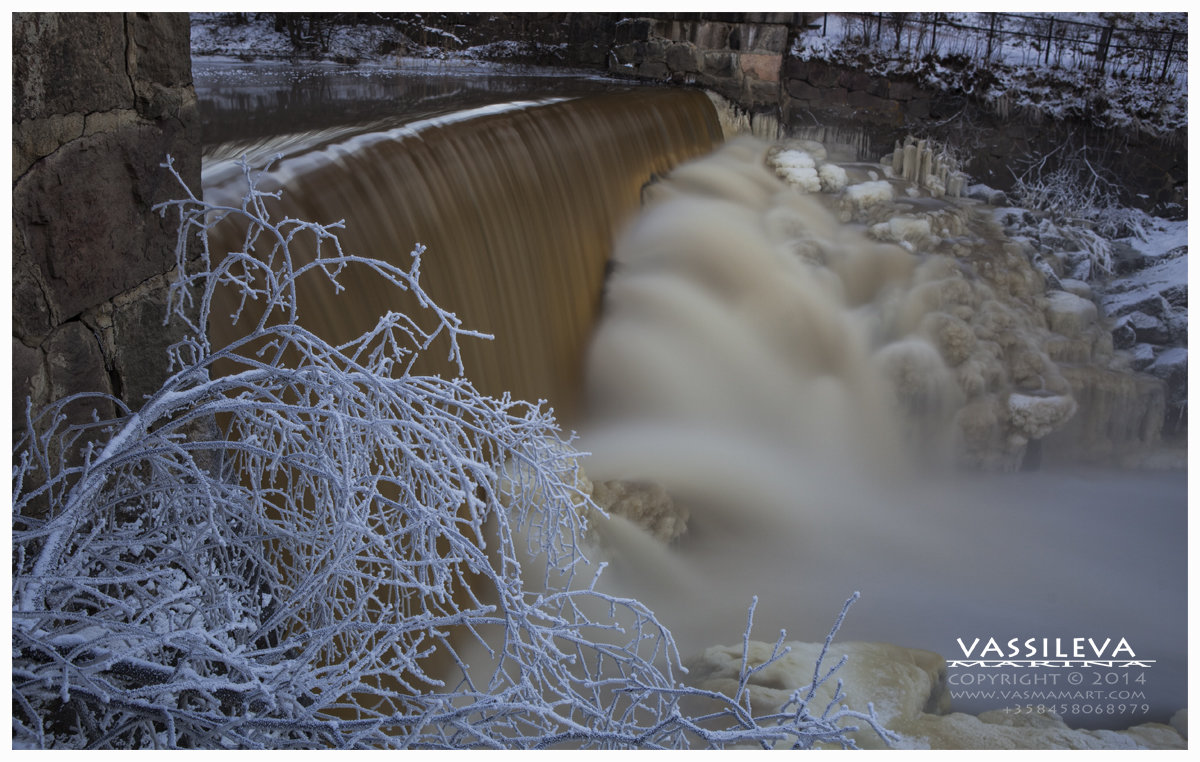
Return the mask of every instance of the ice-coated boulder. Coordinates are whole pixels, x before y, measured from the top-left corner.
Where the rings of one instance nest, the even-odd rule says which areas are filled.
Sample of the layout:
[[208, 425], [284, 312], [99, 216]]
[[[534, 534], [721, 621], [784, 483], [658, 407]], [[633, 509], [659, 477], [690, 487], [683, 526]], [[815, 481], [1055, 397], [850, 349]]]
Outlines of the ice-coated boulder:
[[1161, 317], [1169, 308], [1167, 303], [1159, 293], [1142, 290], [1138, 290], [1106, 295], [1103, 299], [1103, 303], [1108, 314], [1117, 317], [1137, 312], [1156, 317]]
[[1084, 281], [1068, 278], [1062, 278], [1060, 281], [1062, 289], [1084, 299], [1093, 300], [1094, 294], [1095, 293], [1091, 285]]
[[988, 186], [984, 184], [970, 184], [965, 189], [965, 193], [966, 197], [977, 200], [992, 206], [1001, 207], [1007, 206], [1009, 202], [1006, 194], [1002, 191]]
[[1167, 380], [1176, 375], [1181, 375], [1186, 383], [1187, 365], [1187, 347], [1173, 347], [1165, 350], [1158, 355], [1150, 371], [1154, 375]]
[[1170, 339], [1170, 332], [1168, 327], [1158, 318], [1140, 311], [1130, 313], [1124, 317], [1121, 324], [1130, 326], [1133, 330], [1137, 341], [1153, 344], [1166, 344]]
[[1128, 355], [1130, 368], [1136, 371], [1143, 371], [1150, 367], [1155, 361], [1155, 354], [1154, 347], [1149, 344], [1143, 343], [1135, 343], [1129, 350]]
[[1120, 320], [1113, 328], [1111, 333], [1112, 337], [1113, 345], [1115, 349], [1128, 349], [1134, 346], [1137, 342], [1137, 337], [1136, 332], [1132, 324], [1127, 320]]
[[1019, 394], [1010, 394], [1008, 401], [1008, 410], [1013, 428], [1028, 439], [1040, 439], [1061, 426], [1077, 412], [1077, 404], [1071, 396], [1062, 395], [1042, 396]]
[[1046, 293], [1047, 302], [1046, 316], [1049, 327], [1053, 331], [1069, 337], [1076, 337], [1095, 324], [1098, 314], [1097, 307], [1092, 301], [1065, 290], [1057, 290]]
[[888, 180], [874, 180], [855, 184], [847, 187], [845, 193], [846, 198], [859, 207], [865, 207], [877, 204], [883, 204], [891, 201], [895, 194], [893, 186]]
[[909, 215], [897, 215], [872, 227], [872, 234], [881, 240], [892, 241], [911, 246], [915, 246], [929, 240], [933, 236], [929, 217]]
[[768, 155], [768, 162], [779, 176], [790, 184], [806, 192], [814, 193], [821, 191], [821, 181], [816, 166], [816, 161], [808, 152], [796, 149], [786, 149]]
[[822, 190], [827, 193], [834, 193], [842, 191], [848, 185], [848, 176], [846, 172], [842, 167], [832, 164], [823, 164], [818, 168], [818, 173]]

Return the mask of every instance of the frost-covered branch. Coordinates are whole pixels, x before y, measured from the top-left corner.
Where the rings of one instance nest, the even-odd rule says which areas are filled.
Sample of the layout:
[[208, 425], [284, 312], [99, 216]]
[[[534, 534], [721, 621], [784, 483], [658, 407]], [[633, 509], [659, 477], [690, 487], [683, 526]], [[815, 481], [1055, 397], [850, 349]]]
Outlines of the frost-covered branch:
[[[178, 271], [170, 308], [191, 330], [171, 351], [173, 375], [135, 412], [110, 399], [118, 417], [71, 425], [62, 410], [92, 398], [77, 395], [30, 414], [13, 453], [13, 745], [65, 748], [582, 747], [610, 748], [850, 743], [844, 710], [813, 717], [803, 696], [773, 715], [756, 716], [746, 698], [748, 669], [734, 698], [686, 687], [671, 633], [638, 601], [610, 596], [576, 574], [586, 516], [597, 508], [577, 485], [577, 457], [549, 412], [529, 403], [481, 395], [463, 375], [458, 341], [482, 336], [433, 303], [420, 287], [420, 245], [398, 264], [344, 253], [334, 225], [271, 218], [256, 172], [244, 167], [249, 190], [241, 206], [210, 205], [189, 192], [160, 208], [179, 214]], [[428, 329], [404, 314], [388, 313], [357, 339], [335, 346], [299, 325], [298, 282], [321, 278], [338, 288], [339, 273], [349, 266], [367, 266], [388, 284], [412, 292], [432, 319]], [[245, 337], [214, 347], [206, 331], [220, 289], [232, 291]], [[412, 362], [444, 339], [458, 376], [415, 376]], [[241, 225], [241, 247], [219, 254], [210, 249], [215, 226]], [[686, 701], [706, 702], [700, 715], [685, 712]], [[302, 238], [314, 256], [299, 254]]]
[[1028, 158], [1020, 172], [1014, 172], [1012, 196], [1019, 206], [1049, 213], [1057, 223], [1084, 223], [1109, 239], [1141, 234], [1140, 213], [1121, 204], [1121, 184], [1107, 171], [1094, 165], [1088, 158], [1087, 146], [1075, 146], [1071, 139], [1049, 153]]

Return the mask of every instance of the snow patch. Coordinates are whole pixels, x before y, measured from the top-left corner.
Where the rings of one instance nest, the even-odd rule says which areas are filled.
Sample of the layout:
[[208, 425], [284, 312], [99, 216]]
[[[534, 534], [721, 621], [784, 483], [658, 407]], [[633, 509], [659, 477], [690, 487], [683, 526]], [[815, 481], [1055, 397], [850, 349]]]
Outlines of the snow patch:
[[808, 153], [801, 150], [790, 149], [777, 152], [771, 160], [777, 174], [790, 184], [806, 192], [814, 193], [821, 191], [821, 183], [814, 158]]
[[875, 180], [847, 186], [845, 193], [845, 197], [861, 207], [887, 203], [893, 199], [895, 194], [892, 183], [886, 180]]
[[1039, 396], [1013, 393], [1008, 400], [1008, 410], [1012, 426], [1028, 439], [1040, 439], [1066, 423], [1077, 412], [1077, 404], [1073, 398], [1065, 395]]
[[829, 193], [836, 193], [845, 189], [848, 183], [848, 176], [846, 172], [842, 167], [832, 164], [823, 164], [818, 171], [822, 191]]

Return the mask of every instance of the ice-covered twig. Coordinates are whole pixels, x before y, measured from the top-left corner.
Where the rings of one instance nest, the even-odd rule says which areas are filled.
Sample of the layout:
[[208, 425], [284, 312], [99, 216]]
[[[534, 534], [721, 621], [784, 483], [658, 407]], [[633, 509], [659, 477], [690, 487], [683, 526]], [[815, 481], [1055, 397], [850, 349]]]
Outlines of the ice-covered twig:
[[[113, 419], [69, 424], [63, 409], [86, 399], [74, 396], [27, 415], [26, 433], [15, 442], [13, 480], [13, 696], [14, 746], [172, 748], [522, 748], [564, 746], [589, 748], [808, 745], [845, 739], [841, 712], [814, 719], [806, 705], [758, 717], [747, 701], [748, 668], [734, 698], [683, 686], [674, 638], [652, 612], [635, 600], [606, 595], [590, 580], [576, 579], [577, 540], [595, 506], [577, 484], [577, 457], [543, 405], [481, 395], [464, 376], [457, 342], [463, 337], [484, 337], [432, 302], [420, 287], [421, 246], [397, 263], [345, 253], [336, 235], [341, 226], [272, 218], [256, 173], [244, 166], [249, 191], [241, 206], [208, 205], [183, 186], [181, 199], [161, 206], [179, 213], [178, 273], [170, 308], [190, 331], [172, 350], [173, 373], [137, 412], [112, 399]], [[361, 336], [336, 346], [300, 325], [297, 282], [320, 277], [337, 287], [341, 271], [351, 265], [370, 267], [385, 283], [413, 292], [435, 323], [427, 330], [405, 314], [388, 313]], [[218, 288], [236, 291], [245, 336], [214, 348], [205, 332]], [[459, 374], [450, 378], [412, 374], [412, 360], [445, 336]], [[211, 249], [217, 225], [243, 225], [240, 249], [218, 253]], [[697, 717], [685, 712], [684, 701], [714, 701], [720, 709]], [[314, 256], [300, 257], [296, 243], [307, 236]]]

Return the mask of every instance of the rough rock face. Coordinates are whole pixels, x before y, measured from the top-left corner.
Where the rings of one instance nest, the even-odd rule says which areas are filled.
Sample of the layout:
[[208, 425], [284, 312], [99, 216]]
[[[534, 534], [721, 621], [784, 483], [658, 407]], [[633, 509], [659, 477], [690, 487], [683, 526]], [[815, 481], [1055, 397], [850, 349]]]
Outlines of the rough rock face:
[[[995, 710], [976, 716], [951, 712], [946, 663], [937, 653], [882, 643], [833, 643], [821, 664], [824, 673], [844, 655], [848, 658], [832, 679], [820, 687], [809, 707], [818, 714], [831, 702], [838, 678], [843, 682], [845, 699], [838, 704], [865, 713], [870, 701], [882, 725], [899, 736], [893, 747], [913, 749], [1186, 749], [1186, 712], [1179, 713], [1170, 726], [1150, 722], [1120, 731], [1071, 729], [1054, 714], [1018, 714]], [[819, 643], [787, 642], [790, 652], [750, 678], [750, 698], [757, 711], [772, 711], [783, 705], [797, 689], [806, 688], [812, 683], [815, 664], [824, 645]], [[743, 645], [713, 646], [687, 664], [691, 683], [701, 688], [728, 692], [736, 690], [743, 657]], [[748, 666], [762, 665], [769, 657], [775, 644], [750, 640], [746, 650]], [[884, 748], [888, 745], [874, 730], [864, 727], [854, 734], [857, 745], [864, 748]]]
[[1120, 268], [1123, 274], [1109, 283], [1099, 301], [1112, 322], [1113, 347], [1123, 351], [1130, 367], [1158, 378], [1165, 384], [1166, 404], [1164, 434], [1184, 436], [1187, 429], [1187, 248], [1173, 249], [1157, 259], [1140, 257], [1136, 264]]
[[192, 79], [187, 14], [15, 13], [13, 17], [13, 297], [14, 425], [18, 425], [28, 396], [37, 407], [66, 392], [88, 391], [113, 393], [135, 408], [166, 374], [165, 348], [179, 330], [163, 327], [168, 272], [174, 266], [175, 222], [151, 212], [151, 205], [178, 196], [182, 190], [160, 165], [169, 153], [192, 188], [199, 188], [199, 122]]

